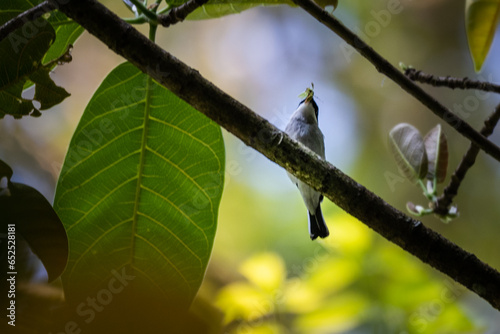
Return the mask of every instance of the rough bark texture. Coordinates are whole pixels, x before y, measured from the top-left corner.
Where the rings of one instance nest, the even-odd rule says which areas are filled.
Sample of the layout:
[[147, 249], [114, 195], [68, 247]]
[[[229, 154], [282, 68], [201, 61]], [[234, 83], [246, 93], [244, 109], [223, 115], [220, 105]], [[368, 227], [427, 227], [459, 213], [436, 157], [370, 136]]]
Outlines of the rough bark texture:
[[60, 10], [73, 19], [117, 53], [121, 55], [198, 110], [228, 130], [244, 142], [321, 192], [334, 203], [391, 241], [480, 295], [494, 307], [500, 310], [500, 273], [421, 223], [409, 217], [391, 206], [327, 162], [319, 159], [312, 152], [295, 142], [268, 122], [206, 80], [196, 71], [184, 64], [150, 41], [95, 0], [72, 0], [60, 6]]

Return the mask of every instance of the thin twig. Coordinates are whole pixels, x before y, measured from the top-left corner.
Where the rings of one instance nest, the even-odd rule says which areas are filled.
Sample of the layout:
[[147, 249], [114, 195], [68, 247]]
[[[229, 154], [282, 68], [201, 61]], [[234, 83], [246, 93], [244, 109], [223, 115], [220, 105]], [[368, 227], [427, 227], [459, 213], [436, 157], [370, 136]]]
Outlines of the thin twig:
[[477, 258], [419, 222], [396, 209], [330, 164], [302, 146], [254, 112], [222, 91], [194, 70], [149, 40], [142, 34], [114, 14], [96, 0], [71, 0], [60, 6], [60, 10], [72, 18], [114, 51], [128, 60], [169, 90], [252, 147], [323, 194], [333, 202], [386, 238], [420, 259], [449, 276], [486, 300], [495, 308], [500, 310], [500, 273]]
[[167, 27], [176, 23], [181, 22], [191, 13], [195, 10], [203, 5], [209, 1], [207, 0], [189, 0], [189, 1], [179, 6], [172, 9], [166, 14], [158, 16], [158, 21], [162, 26]]
[[488, 154], [500, 162], [500, 147], [499, 147], [484, 137], [465, 121], [453, 113], [447, 108], [427, 93], [415, 83], [409, 79], [401, 72], [361, 39], [353, 32], [346, 27], [338, 20], [311, 0], [293, 0], [295, 4], [301, 7], [320, 22], [334, 32], [347, 43], [357, 50], [360, 54], [374, 65], [378, 71], [390, 78], [403, 89], [423, 104], [436, 115], [442, 119], [465, 137], [477, 145]]
[[0, 42], [5, 38], [11, 33], [28, 22], [33, 21], [37, 19], [44, 14], [52, 11], [58, 8], [54, 4], [49, 1], [44, 1], [38, 5], [24, 12], [10, 20], [0, 27]]
[[471, 80], [467, 77], [463, 78], [459, 78], [447, 76], [445, 77], [440, 76], [436, 76], [422, 72], [413, 68], [407, 68], [403, 73], [411, 80], [427, 84], [438, 87], [447, 87], [453, 89], [473, 89], [485, 91], [490, 92], [500, 93], [500, 85], [494, 84], [493, 83], [475, 80]]
[[[451, 178], [449, 185], [444, 189], [443, 193], [436, 201], [436, 205], [433, 211], [437, 214], [442, 215], [446, 215], [453, 200], [453, 199], [457, 194], [460, 186], [467, 172], [473, 165], [480, 150], [476, 145], [471, 143], [471, 144]], [[499, 104], [485, 122], [481, 132], [481, 134], [488, 138], [493, 132], [495, 127], [500, 119], [500, 104]]]

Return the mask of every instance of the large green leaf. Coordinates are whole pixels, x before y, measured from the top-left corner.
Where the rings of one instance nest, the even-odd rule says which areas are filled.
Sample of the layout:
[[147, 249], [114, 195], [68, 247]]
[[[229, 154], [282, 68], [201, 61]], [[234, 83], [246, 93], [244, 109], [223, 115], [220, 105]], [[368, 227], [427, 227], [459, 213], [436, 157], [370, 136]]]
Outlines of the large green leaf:
[[500, 0], [467, 0], [466, 3], [465, 13], [466, 29], [469, 47], [476, 71], [480, 70], [488, 53], [496, 31], [498, 24], [500, 21]]
[[153, 295], [169, 303], [176, 302], [179, 309], [186, 308], [194, 297], [202, 281], [210, 255], [216, 230], [218, 209], [223, 187], [224, 165], [224, 144], [219, 126], [143, 74], [130, 63], [124, 63], [116, 68], [107, 76], [90, 101], [73, 136], [57, 186], [54, 206], [66, 227], [70, 244], [70, 258], [63, 280], [66, 295], [70, 301], [79, 302], [105, 288], [116, 273], [122, 270], [134, 278], [129, 289], [137, 296]]

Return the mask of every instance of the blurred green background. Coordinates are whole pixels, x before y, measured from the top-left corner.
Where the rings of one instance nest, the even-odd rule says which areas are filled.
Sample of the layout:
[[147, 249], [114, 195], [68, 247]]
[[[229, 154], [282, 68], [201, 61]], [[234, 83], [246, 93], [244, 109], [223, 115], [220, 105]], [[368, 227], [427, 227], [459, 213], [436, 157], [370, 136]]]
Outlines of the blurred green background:
[[[222, 321], [223, 333], [500, 333], [500, 315], [489, 304], [379, 236], [361, 223], [348, 216], [327, 200], [322, 207], [331, 233], [328, 239], [311, 242], [308, 235], [306, 210], [300, 196], [283, 170], [225, 132], [227, 154], [226, 185], [221, 205], [219, 223], [212, 259], [193, 311], [207, 315], [214, 324]], [[387, 146], [387, 134], [392, 127], [401, 122], [411, 123], [424, 134], [437, 124], [440, 120], [343, 43], [339, 38], [300, 9], [283, 6], [252, 9], [240, 14], [207, 21], [186, 21], [167, 29], [159, 28], [157, 41], [163, 48], [199, 71], [218, 86], [282, 129], [299, 102], [298, 96], [313, 81], [320, 111], [319, 123], [325, 135], [327, 160], [403, 212], [407, 201], [427, 205], [419, 188], [402, 179]], [[481, 74], [474, 73], [467, 46], [464, 24], [464, 1], [442, 0], [360, 1], [341, 1], [334, 15], [350, 28], [365, 35], [365, 40], [393, 64], [403, 63], [436, 75], [466, 76], [500, 83], [500, 43], [495, 42]], [[4, 119], [0, 122], [0, 157], [14, 169], [13, 181], [30, 184], [52, 201], [57, 179], [70, 139], [88, 101], [108, 72], [124, 60], [85, 32], [75, 45], [72, 63], [57, 68], [51, 76], [73, 95], [40, 118]], [[447, 226], [434, 217], [424, 217], [423, 222], [495, 268], [500, 269], [500, 204], [500, 169], [497, 162], [481, 153], [455, 198], [461, 216]], [[499, 100], [493, 94], [424, 87], [437, 98], [478, 129]], [[450, 154], [449, 175], [454, 169], [470, 143], [441, 121], [448, 140]], [[130, 16], [124, 5], [117, 1], [105, 1], [119, 16]], [[400, 13], [383, 16], [389, 4], [400, 3]], [[491, 139], [500, 145], [500, 135], [497, 130]]]

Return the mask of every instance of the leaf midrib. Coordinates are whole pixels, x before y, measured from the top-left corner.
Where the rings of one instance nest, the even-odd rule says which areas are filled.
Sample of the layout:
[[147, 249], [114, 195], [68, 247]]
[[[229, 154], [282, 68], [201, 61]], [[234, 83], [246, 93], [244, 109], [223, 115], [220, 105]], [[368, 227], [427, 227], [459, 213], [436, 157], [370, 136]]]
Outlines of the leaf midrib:
[[151, 86], [153, 82], [151, 77], [148, 77], [146, 85], [146, 93], [144, 114], [143, 131], [140, 152], [139, 164], [138, 169], [137, 182], [135, 194], [135, 200], [133, 214], [131, 233], [132, 233], [131, 240], [130, 255], [130, 259], [131, 269], [134, 270], [134, 262], [135, 242], [137, 234], [137, 224], [138, 218], [142, 179], [145, 162], [146, 150], [146, 143], [149, 127], [149, 122], [151, 107]]

